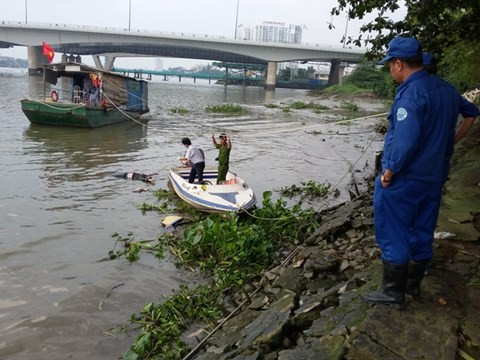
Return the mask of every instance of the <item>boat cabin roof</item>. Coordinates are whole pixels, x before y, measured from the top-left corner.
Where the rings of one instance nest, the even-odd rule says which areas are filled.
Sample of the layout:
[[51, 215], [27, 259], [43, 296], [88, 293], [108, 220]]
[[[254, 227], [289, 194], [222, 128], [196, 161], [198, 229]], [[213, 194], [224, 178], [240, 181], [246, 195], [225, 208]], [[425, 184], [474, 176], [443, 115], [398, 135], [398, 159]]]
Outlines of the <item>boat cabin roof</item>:
[[145, 80], [138, 79], [114, 72], [96, 68], [85, 64], [72, 62], [66, 62], [62, 63], [58, 63], [50, 64], [45, 65], [45, 73], [46, 81], [53, 84], [56, 84], [56, 79], [60, 77], [72, 77], [77, 76], [88, 77], [90, 73], [97, 73], [108, 74], [109, 76], [121, 78], [127, 78], [131, 80], [131, 81], [146, 82]]

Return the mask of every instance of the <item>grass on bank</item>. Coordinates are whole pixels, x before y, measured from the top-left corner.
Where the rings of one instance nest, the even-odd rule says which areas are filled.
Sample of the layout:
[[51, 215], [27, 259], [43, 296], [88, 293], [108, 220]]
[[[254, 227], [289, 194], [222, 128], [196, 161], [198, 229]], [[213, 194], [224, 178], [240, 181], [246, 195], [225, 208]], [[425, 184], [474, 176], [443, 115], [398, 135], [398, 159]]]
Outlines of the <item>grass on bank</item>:
[[[155, 243], [133, 240], [131, 234], [123, 238], [117, 235], [117, 241], [124, 242], [125, 251], [111, 251], [111, 258], [125, 257], [131, 261], [138, 259], [140, 251], [145, 250], [160, 255], [167, 249], [176, 256], [178, 263], [186, 268], [199, 269], [211, 280], [210, 284], [193, 288], [183, 287], [179, 291], [161, 302], [146, 304], [139, 314], [132, 315], [129, 326], [140, 331], [131, 347], [124, 355], [125, 360], [156, 359], [159, 355], [163, 359], [180, 359], [188, 352], [188, 347], [181, 339], [182, 334], [194, 323], [198, 322], [212, 326], [221, 315], [218, 305], [222, 303], [224, 291], [239, 288], [261, 271], [277, 261], [278, 251], [288, 245], [301, 241], [312, 233], [318, 225], [314, 210], [301, 210], [301, 203], [287, 209], [284, 199], [273, 201], [271, 192], [265, 192], [263, 196], [262, 207], [251, 211], [255, 218], [244, 215], [231, 214], [211, 215], [187, 227], [181, 237], [164, 234], [160, 235]], [[165, 197], [162, 192], [159, 197]]]
[[[369, 94], [372, 92], [369, 90], [363, 89], [356, 86], [352, 84], [342, 84], [340, 85], [333, 85], [326, 88], [321, 91], [320, 94], [324, 94], [328, 96], [335, 95], [364, 95]], [[318, 92], [312, 92], [312, 94], [318, 94]]]

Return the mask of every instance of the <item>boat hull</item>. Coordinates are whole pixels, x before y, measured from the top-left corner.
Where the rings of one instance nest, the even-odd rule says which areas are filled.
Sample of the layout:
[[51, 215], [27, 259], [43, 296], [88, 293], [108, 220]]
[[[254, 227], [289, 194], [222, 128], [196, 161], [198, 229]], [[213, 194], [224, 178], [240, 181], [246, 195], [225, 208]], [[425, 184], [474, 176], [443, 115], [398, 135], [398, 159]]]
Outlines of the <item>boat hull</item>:
[[100, 127], [128, 121], [132, 121], [129, 116], [135, 119], [139, 118], [141, 114], [134, 112], [125, 112], [128, 116], [114, 108], [107, 110], [103, 108], [95, 107], [88, 107], [81, 104], [52, 102], [45, 102], [26, 99], [21, 100], [22, 110], [31, 123], [38, 124], [57, 126], [92, 128]]
[[188, 177], [189, 169], [182, 168], [172, 169], [169, 173], [169, 180], [173, 189], [179, 198], [197, 210], [202, 212], [213, 213], [240, 212], [249, 208], [255, 205], [256, 200], [253, 192], [244, 181], [239, 178], [234, 174], [230, 172], [227, 175], [227, 179], [237, 179], [238, 183], [226, 185], [214, 185], [216, 177], [216, 170], [206, 170], [204, 174], [204, 178], [212, 183], [212, 185], [200, 184], [188, 184]]

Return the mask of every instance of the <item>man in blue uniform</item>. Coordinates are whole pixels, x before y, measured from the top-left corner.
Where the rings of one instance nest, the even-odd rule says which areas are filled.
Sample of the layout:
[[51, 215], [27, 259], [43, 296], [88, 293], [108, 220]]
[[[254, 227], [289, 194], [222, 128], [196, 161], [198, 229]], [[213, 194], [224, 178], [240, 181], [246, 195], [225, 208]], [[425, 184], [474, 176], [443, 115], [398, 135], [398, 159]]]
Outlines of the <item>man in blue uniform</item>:
[[390, 125], [385, 137], [384, 150], [382, 161], [382, 175], [376, 179], [374, 194], [374, 207], [376, 240], [382, 251], [383, 269], [383, 279], [381, 288], [377, 291], [363, 295], [364, 300], [374, 303], [403, 304], [406, 291], [418, 296], [425, 268], [433, 256], [432, 249], [433, 235], [438, 216], [442, 187], [448, 174], [448, 165], [453, 152], [457, 119], [460, 112], [464, 117], [474, 118], [480, 114], [476, 106], [465, 101], [453, 87], [436, 76], [429, 76], [428, 71], [423, 68], [421, 45], [415, 38], [396, 37], [390, 42], [387, 55], [380, 63], [388, 63], [391, 76], [399, 85], [388, 117]]

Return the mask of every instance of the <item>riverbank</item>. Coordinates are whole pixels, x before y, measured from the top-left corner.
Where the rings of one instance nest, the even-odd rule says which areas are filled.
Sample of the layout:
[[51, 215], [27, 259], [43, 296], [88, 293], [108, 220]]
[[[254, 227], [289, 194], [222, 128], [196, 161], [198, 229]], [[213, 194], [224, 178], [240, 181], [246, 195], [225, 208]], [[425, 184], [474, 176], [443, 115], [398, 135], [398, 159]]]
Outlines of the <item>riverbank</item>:
[[480, 259], [478, 205], [480, 201], [478, 140], [480, 133], [478, 122], [467, 138], [457, 146], [450, 177], [442, 202], [442, 215], [438, 224], [439, 239], [450, 231], [457, 235], [453, 238], [435, 240], [435, 253], [432, 265], [422, 284], [422, 298], [418, 301], [409, 300], [405, 309], [401, 311], [389, 306], [369, 306], [358, 296], [377, 287], [381, 280], [381, 267], [373, 234], [372, 201], [370, 193], [333, 210], [322, 213], [321, 226], [299, 246], [290, 261], [266, 272], [257, 285], [261, 290], [248, 300], [241, 313], [227, 323], [208, 340], [204, 351], [194, 358], [205, 360], [210, 359], [276, 359], [280, 360], [319, 359], [472, 359], [480, 357]]

